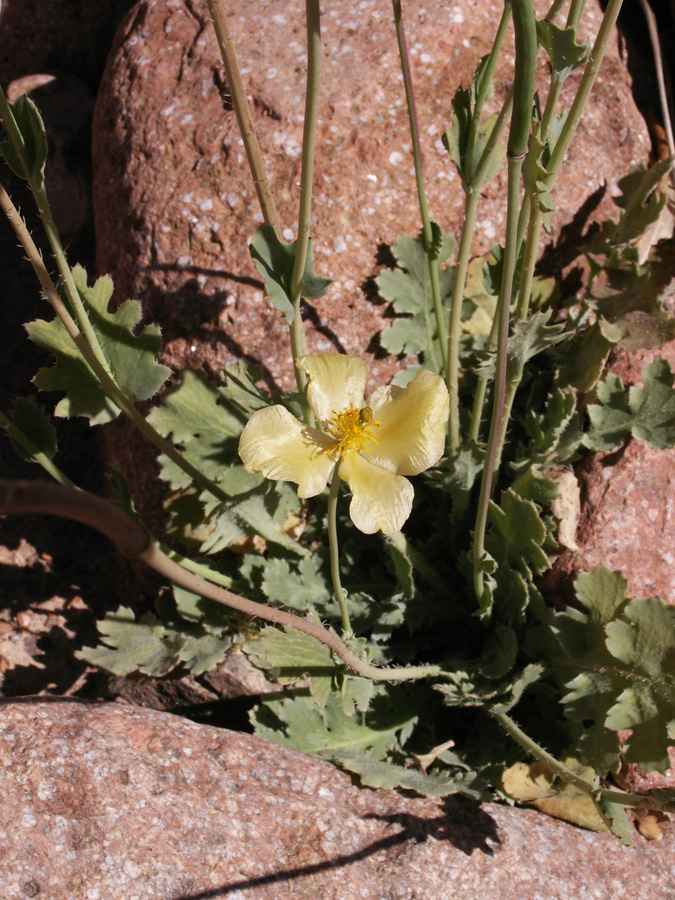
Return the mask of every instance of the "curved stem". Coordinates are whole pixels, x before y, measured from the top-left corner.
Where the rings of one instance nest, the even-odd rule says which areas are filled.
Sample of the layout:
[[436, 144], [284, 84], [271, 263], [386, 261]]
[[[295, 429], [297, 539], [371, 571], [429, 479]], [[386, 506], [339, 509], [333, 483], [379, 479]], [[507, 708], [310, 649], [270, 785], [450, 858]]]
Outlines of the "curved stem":
[[351, 636], [352, 632], [347, 604], [347, 596], [341, 584], [339, 561], [339, 548], [337, 534], [337, 504], [340, 484], [339, 471], [341, 460], [337, 460], [332, 473], [328, 504], [327, 519], [331, 574], [335, 598], [340, 608], [343, 632], [346, 637]]
[[183, 568], [171, 559], [157, 546], [153, 544], [142, 526], [131, 520], [119, 509], [107, 501], [86, 492], [55, 485], [35, 482], [0, 479], [0, 514], [46, 513], [76, 520], [92, 526], [114, 541], [125, 555], [140, 559], [160, 574], [180, 586], [252, 617], [258, 617], [275, 624], [293, 628], [314, 638], [329, 647], [338, 658], [358, 674], [375, 681], [401, 681], [445, 676], [439, 665], [408, 666], [396, 669], [381, 669], [359, 658], [335, 633], [324, 628], [320, 623], [249, 600], [208, 582]]
[[[428, 209], [419, 136], [419, 127], [408, 52], [401, 9], [401, 0], [392, 0], [392, 3], [407, 104], [419, 207], [422, 220], [422, 229], [429, 273], [433, 306], [436, 323], [436, 329], [440, 346], [442, 367], [446, 366], [447, 362], [444, 342], [445, 328], [443, 311], [440, 293], [439, 258], [432, 253], [433, 235]], [[429, 349], [433, 357], [437, 354], [430, 338]], [[435, 368], [440, 368], [434, 358], [433, 362]]]
[[309, 244], [314, 161], [320, 77], [321, 49], [320, 10], [319, 0], [306, 0], [308, 63], [302, 151], [302, 164], [300, 188], [300, 201], [297, 238], [294, 263], [290, 286], [290, 299], [294, 306], [294, 318], [291, 326], [290, 339], [296, 379], [299, 390], [304, 389], [307, 383], [307, 375], [295, 365], [295, 360], [308, 353], [301, 313], [301, 289], [307, 258]]
[[263, 159], [252, 122], [245, 89], [224, 7], [223, 0], [206, 0], [213, 24], [226, 73], [228, 87], [251, 173], [253, 177], [255, 188], [265, 223], [272, 226], [278, 238], [281, 238], [281, 228], [266, 172]]

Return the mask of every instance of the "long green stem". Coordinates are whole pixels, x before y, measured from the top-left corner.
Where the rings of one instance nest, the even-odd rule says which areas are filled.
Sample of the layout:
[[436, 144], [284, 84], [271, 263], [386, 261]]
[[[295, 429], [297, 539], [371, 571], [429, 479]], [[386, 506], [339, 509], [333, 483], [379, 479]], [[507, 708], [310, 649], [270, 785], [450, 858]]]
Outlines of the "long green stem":
[[275, 624], [293, 628], [314, 638], [329, 647], [336, 656], [356, 673], [372, 680], [393, 682], [445, 676], [439, 665], [408, 666], [397, 669], [381, 669], [359, 658], [335, 633], [324, 628], [320, 623], [249, 600], [208, 582], [183, 568], [165, 555], [159, 547], [151, 543], [143, 527], [129, 519], [121, 510], [107, 501], [87, 493], [61, 486], [36, 482], [0, 479], [0, 515], [34, 513], [55, 515], [89, 524], [114, 541], [125, 555], [140, 559], [160, 574], [180, 586], [252, 617], [258, 617]]
[[460, 364], [459, 360], [462, 308], [477, 214], [481, 197], [480, 192], [493, 161], [510, 115], [512, 111], [513, 97], [513, 90], [511, 90], [497, 118], [488, 139], [470, 189], [466, 195], [464, 218], [455, 268], [448, 335], [447, 368], [447, 385], [450, 398], [450, 413], [448, 435], [448, 455], [456, 455], [461, 443], [459, 412], [459, 378]]
[[508, 337], [511, 301], [516, 258], [520, 178], [523, 164], [522, 157], [508, 159], [508, 192], [506, 234], [501, 287], [495, 315], [497, 323], [497, 350], [491, 423], [487, 444], [475, 525], [473, 554], [474, 564], [474, 583], [477, 599], [482, 600], [484, 592], [483, 558], [488, 509], [491, 496], [504, 410], [504, 402], [506, 386]]
[[228, 88], [237, 120], [262, 213], [265, 223], [272, 226], [278, 238], [281, 238], [281, 229], [260, 149], [250, 113], [244, 85], [224, 7], [223, 0], [206, 0], [224, 65], [226, 73]]
[[75, 283], [52, 215], [45, 188], [42, 173], [30, 169], [27, 149], [11, 108], [1, 87], [0, 89], [0, 114], [14, 148], [22, 163], [26, 179], [34, 198], [39, 213], [71, 307], [77, 319], [80, 330], [102, 368], [111, 376], [111, 372], [95, 332], [90, 322]]
[[582, 117], [600, 68], [605, 53], [614, 35], [614, 31], [623, 0], [609, 0], [603, 18], [600, 28], [587, 62], [575, 97], [566, 120], [547, 166], [548, 170], [552, 177], [556, 175], [565, 158]]
[[479, 131], [480, 121], [485, 103], [491, 94], [493, 78], [501, 50], [511, 19], [511, 0], [505, 0], [504, 7], [493, 43], [485, 65], [482, 71], [468, 132], [466, 148], [466, 156], [471, 158]]
[[328, 503], [327, 520], [331, 574], [335, 598], [340, 608], [343, 632], [343, 636], [350, 636], [352, 632], [349, 616], [346, 593], [341, 585], [339, 555], [339, 547], [337, 535], [337, 506], [340, 482], [339, 474], [340, 460], [334, 466], [331, 480]]
[[[456, 454], [462, 442], [459, 412], [459, 386], [460, 364], [459, 359], [462, 309], [471, 250], [481, 191], [512, 109], [513, 99], [513, 90], [511, 90], [493, 127], [470, 185], [465, 185], [466, 196], [464, 218], [455, 268], [448, 333], [446, 382], [450, 398], [447, 450], [449, 457]], [[467, 148], [475, 144], [483, 108], [511, 15], [511, 4], [506, 2], [486, 66], [474, 107], [467, 140]]]
[[98, 379], [106, 392], [117, 406], [130, 420], [154, 445], [192, 478], [194, 482], [220, 500], [228, 500], [228, 495], [189, 462], [145, 420], [132, 403], [124, 394], [100, 362], [65, 306], [22, 219], [4, 188], [0, 184], [0, 206], [13, 228], [37, 276], [44, 293], [64, 327], [84, 359]]
[[[393, 10], [406, 97], [412, 143], [412, 148], [420, 212], [422, 220], [422, 230], [428, 265], [433, 306], [436, 323], [436, 329], [441, 350], [442, 366], [446, 366], [447, 362], [444, 342], [445, 326], [440, 290], [439, 259], [433, 252], [433, 235], [426, 195], [419, 135], [419, 127], [408, 52], [402, 15], [400, 0], [392, 0]], [[434, 367], [438, 369], [435, 348], [431, 341], [429, 347], [433, 360]]]
[[521, 172], [528, 144], [531, 122], [531, 109], [537, 53], [537, 36], [532, 0], [512, 0], [516, 53], [516, 64], [514, 82], [514, 102], [508, 144], [507, 216], [502, 278], [496, 313], [497, 325], [497, 352], [492, 416], [481, 483], [474, 537], [473, 558], [475, 591], [481, 607], [485, 606], [484, 560], [487, 517], [499, 446], [499, 438], [502, 428], [507, 371], [507, 358], [510, 311], [518, 243], [517, 238]]
[[586, 0], [571, 0], [570, 10], [569, 11], [567, 21], [567, 27], [577, 28], [586, 4]]
[[296, 380], [299, 389], [303, 390], [307, 383], [307, 375], [295, 365], [295, 359], [308, 353], [301, 313], [301, 287], [306, 265], [310, 234], [313, 176], [320, 76], [321, 52], [320, 7], [319, 0], [306, 0], [308, 62], [302, 152], [298, 230], [295, 258], [290, 287], [290, 299], [294, 306], [294, 317], [291, 327], [291, 348], [294, 361]]

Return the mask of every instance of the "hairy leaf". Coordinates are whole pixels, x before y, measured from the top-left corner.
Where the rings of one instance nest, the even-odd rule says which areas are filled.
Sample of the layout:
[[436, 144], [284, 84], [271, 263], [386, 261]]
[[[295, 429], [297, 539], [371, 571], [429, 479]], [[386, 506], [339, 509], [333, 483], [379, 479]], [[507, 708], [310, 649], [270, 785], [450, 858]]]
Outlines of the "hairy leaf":
[[381, 694], [379, 706], [371, 710], [364, 722], [345, 713], [336, 694], [330, 694], [323, 710], [318, 709], [312, 697], [297, 693], [291, 698], [276, 697], [267, 699], [253, 711], [251, 717], [257, 736], [315, 755], [336, 756], [345, 752], [369, 753], [373, 758], [385, 758], [389, 751], [399, 747], [399, 738], [414, 725], [417, 717], [411, 714], [409, 703], [398, 701], [389, 702], [388, 694]]
[[179, 659], [192, 674], [197, 676], [211, 671], [221, 664], [227, 651], [231, 646], [233, 641], [231, 636], [225, 636], [208, 633], [190, 634], [186, 635], [185, 643], [179, 652]]
[[590, 252], [596, 254], [602, 253], [608, 254], [615, 248], [625, 246], [639, 238], [658, 217], [666, 201], [666, 194], [654, 192], [662, 177], [671, 169], [671, 159], [666, 159], [656, 163], [648, 170], [641, 166], [618, 181], [618, 185], [622, 193], [613, 201], [623, 210], [618, 222], [606, 221], [600, 230], [594, 236], [589, 248]]
[[75, 654], [78, 658], [118, 675], [127, 675], [137, 671], [155, 677], [165, 676], [176, 666], [187, 640], [186, 636], [167, 628], [151, 613], [147, 613], [137, 622], [131, 608], [120, 607], [115, 613], [108, 613], [97, 625], [105, 646], [83, 648]]
[[[184, 369], [180, 383], [171, 387], [163, 396], [163, 405], [152, 410], [148, 416], [148, 421], [163, 437], [172, 439], [189, 462], [228, 493], [235, 496], [262, 483], [262, 476], [248, 474], [239, 460], [237, 450], [239, 437], [245, 425], [245, 418], [228, 403], [228, 393], [224, 387], [213, 384], [202, 371]], [[191, 485], [191, 478], [170, 459], [162, 454], [160, 461], [162, 476], [173, 488], [185, 488]]]
[[342, 667], [335, 662], [331, 650], [314, 638], [292, 628], [280, 629], [267, 626], [260, 633], [259, 639], [247, 645], [246, 652], [258, 667], [273, 670], [275, 680], [282, 684], [293, 684], [300, 680], [307, 680], [312, 695], [319, 707], [324, 708], [334, 686], [334, 679]]
[[345, 769], [358, 775], [362, 785], [375, 788], [410, 790], [423, 796], [440, 797], [458, 793], [476, 800], [481, 799], [481, 792], [470, 787], [470, 780], [466, 780], [466, 773], [462, 773], [462, 778], [456, 779], [442, 773], [424, 773], [417, 770], [374, 759], [366, 755], [355, 753], [339, 753], [332, 758]]
[[283, 559], [270, 559], [265, 569], [262, 585], [262, 589], [266, 596], [276, 604], [281, 604], [296, 611], [305, 612], [312, 606], [323, 605], [329, 601], [332, 592], [329, 573], [325, 571], [325, 562], [317, 552], [296, 562]]
[[217, 505], [210, 509], [207, 521], [195, 529], [194, 537], [202, 541], [200, 549], [202, 553], [211, 554], [218, 552], [253, 535], [258, 535], [268, 542], [279, 545], [295, 554], [306, 556], [310, 553], [308, 549], [291, 538], [282, 526], [292, 509], [297, 509], [297, 495], [288, 484], [280, 482], [234, 499], [231, 503]]
[[[497, 118], [495, 114], [483, 122], [477, 121], [475, 105], [478, 99], [481, 105], [493, 94], [493, 81], [488, 75], [489, 56], [481, 57], [469, 89], [459, 88], [453, 97], [451, 116], [452, 128], [444, 134], [442, 140], [460, 176], [465, 192], [470, 189], [474, 181], [477, 169]], [[506, 148], [501, 145], [485, 175], [485, 183], [493, 178], [501, 169]]]
[[636, 763], [645, 771], [664, 770], [671, 766], [668, 751], [675, 723], [675, 610], [657, 598], [626, 600], [626, 579], [601, 567], [577, 580], [577, 593], [589, 612], [569, 610], [555, 617], [555, 630], [570, 662], [559, 664], [560, 676], [576, 668], [578, 674], [567, 682], [568, 693], [563, 699], [567, 716], [581, 725], [576, 743], [585, 761], [598, 771], [616, 770], [619, 765], [618, 731], [631, 728], [632, 734], [622, 749], [626, 761]]

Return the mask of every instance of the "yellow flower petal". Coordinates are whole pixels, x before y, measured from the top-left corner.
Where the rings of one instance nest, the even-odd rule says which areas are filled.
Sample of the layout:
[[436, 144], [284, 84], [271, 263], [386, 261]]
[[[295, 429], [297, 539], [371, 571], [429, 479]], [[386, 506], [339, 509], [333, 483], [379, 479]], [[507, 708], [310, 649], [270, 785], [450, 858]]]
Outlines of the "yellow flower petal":
[[352, 405], [358, 409], [362, 404], [365, 388], [367, 369], [364, 360], [339, 354], [325, 354], [316, 356], [305, 356], [297, 359], [297, 366], [306, 373], [309, 379], [307, 390], [307, 401], [321, 423], [325, 425], [331, 418], [333, 412], [338, 413]]
[[441, 377], [422, 368], [407, 387], [388, 386], [377, 389], [368, 400], [374, 419], [381, 423], [374, 433], [377, 444], [368, 455], [368, 461], [400, 475], [416, 475], [438, 462], [444, 452], [445, 442], [445, 427], [449, 413], [449, 398], [445, 383]]
[[358, 454], [344, 456], [339, 469], [339, 475], [348, 485], [352, 493], [350, 508], [350, 517], [358, 529], [369, 534], [380, 530], [385, 534], [393, 534], [399, 532], [411, 512], [414, 493], [413, 487], [408, 480], [377, 466]]
[[239, 455], [247, 471], [251, 473], [260, 473], [267, 479], [291, 481], [298, 484], [298, 496], [303, 499], [317, 495], [324, 490], [335, 462], [323, 451], [335, 445], [335, 440], [330, 436], [302, 424], [283, 406], [277, 405], [256, 411], [251, 417], [242, 433], [239, 444]]

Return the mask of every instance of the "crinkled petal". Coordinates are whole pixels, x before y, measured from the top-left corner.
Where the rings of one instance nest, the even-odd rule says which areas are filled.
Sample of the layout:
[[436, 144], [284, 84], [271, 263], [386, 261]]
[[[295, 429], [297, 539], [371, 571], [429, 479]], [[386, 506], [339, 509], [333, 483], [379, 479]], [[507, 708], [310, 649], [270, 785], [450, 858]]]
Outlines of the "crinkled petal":
[[348, 485], [351, 491], [350, 517], [358, 529], [369, 534], [380, 530], [385, 534], [393, 534], [399, 532], [411, 512], [414, 493], [413, 487], [407, 479], [374, 465], [367, 459], [357, 454], [345, 455], [340, 465], [339, 475]]
[[361, 359], [339, 354], [325, 354], [316, 356], [306, 356], [298, 358], [296, 365], [308, 375], [307, 399], [310, 406], [321, 423], [325, 425], [331, 418], [334, 412], [338, 413], [352, 405], [358, 409], [362, 404], [365, 389], [367, 370], [365, 362]]
[[377, 442], [368, 457], [371, 462], [400, 475], [417, 475], [438, 462], [444, 451], [447, 419], [449, 414], [449, 398], [447, 388], [442, 378], [422, 368], [407, 387], [387, 386], [376, 389], [367, 402], [373, 412], [373, 419], [381, 424], [372, 431]]
[[256, 411], [251, 417], [240, 436], [239, 455], [248, 473], [260, 473], [267, 479], [290, 481], [298, 484], [298, 494], [300, 498], [312, 497], [322, 492], [325, 488], [334, 464], [325, 451], [336, 443], [333, 438], [301, 423], [284, 406], [277, 405]]

